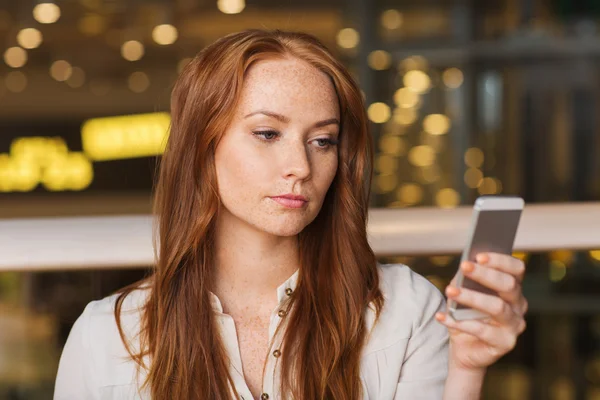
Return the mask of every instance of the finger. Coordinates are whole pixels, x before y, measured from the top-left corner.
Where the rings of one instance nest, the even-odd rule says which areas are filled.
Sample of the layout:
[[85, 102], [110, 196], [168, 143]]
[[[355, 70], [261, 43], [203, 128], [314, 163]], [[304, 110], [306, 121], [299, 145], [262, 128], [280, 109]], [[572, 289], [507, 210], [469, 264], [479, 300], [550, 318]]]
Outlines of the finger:
[[452, 286], [448, 286], [446, 289], [446, 295], [456, 302], [468, 307], [482, 312], [488, 315], [500, 323], [506, 325], [512, 325], [518, 316], [512, 306], [508, 302], [497, 296], [482, 293], [472, 290], [464, 288], [459, 288]]
[[525, 266], [524, 262], [509, 255], [490, 252], [482, 253], [477, 254], [476, 259], [477, 263], [497, 269], [515, 276], [520, 281], [522, 281], [525, 273]]
[[500, 297], [505, 300], [516, 306], [520, 306], [521, 294], [521, 286], [519, 282], [514, 276], [499, 270], [476, 264], [468, 261], [461, 264], [461, 270], [466, 277], [480, 284], [497, 292]]
[[504, 354], [514, 348], [516, 344], [518, 333], [508, 330], [504, 327], [491, 324], [487, 324], [480, 320], [473, 319], [473, 320], [456, 321], [450, 316], [444, 313], [438, 312], [435, 317], [437, 320], [448, 328], [472, 335], [490, 346], [500, 355]]

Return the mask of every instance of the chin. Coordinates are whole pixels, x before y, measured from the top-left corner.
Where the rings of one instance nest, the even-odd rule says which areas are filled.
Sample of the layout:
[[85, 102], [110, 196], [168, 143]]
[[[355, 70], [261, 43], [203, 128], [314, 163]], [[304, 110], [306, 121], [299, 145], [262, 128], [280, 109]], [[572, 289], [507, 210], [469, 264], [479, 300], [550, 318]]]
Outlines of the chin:
[[266, 232], [275, 236], [288, 237], [297, 235], [312, 221], [308, 221], [290, 220], [285, 221], [278, 220], [280, 221], [272, 221], [272, 223], [259, 225], [258, 228]]

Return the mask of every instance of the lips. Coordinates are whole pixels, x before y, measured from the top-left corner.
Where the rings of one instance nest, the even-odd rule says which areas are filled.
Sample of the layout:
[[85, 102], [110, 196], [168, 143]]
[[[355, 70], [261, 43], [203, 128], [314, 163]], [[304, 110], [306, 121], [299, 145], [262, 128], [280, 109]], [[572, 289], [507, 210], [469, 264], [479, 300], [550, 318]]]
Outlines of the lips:
[[270, 198], [279, 204], [287, 208], [293, 208], [295, 209], [304, 207], [308, 202], [304, 196], [296, 195], [288, 194], [290, 195], [276, 196]]

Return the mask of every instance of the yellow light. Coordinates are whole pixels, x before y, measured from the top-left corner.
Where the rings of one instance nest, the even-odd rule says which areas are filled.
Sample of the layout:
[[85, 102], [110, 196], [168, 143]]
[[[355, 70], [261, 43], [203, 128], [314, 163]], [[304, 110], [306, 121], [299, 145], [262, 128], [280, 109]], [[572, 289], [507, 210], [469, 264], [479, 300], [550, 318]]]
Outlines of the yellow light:
[[85, 82], [85, 73], [83, 69], [79, 67], [72, 67], [72, 72], [66, 83], [72, 88], [78, 88], [82, 86]]
[[399, 69], [404, 71], [415, 70], [424, 70], [428, 68], [428, 62], [424, 57], [420, 56], [411, 56], [401, 61], [399, 65]]
[[45, 24], [50, 24], [56, 22], [60, 18], [61, 14], [61, 10], [56, 4], [52, 3], [40, 3], [34, 7], [33, 11], [33, 15], [36, 20], [40, 23]]
[[464, 157], [464, 161], [467, 166], [473, 168], [479, 168], [483, 165], [484, 159], [484, 155], [481, 149], [477, 148], [469, 148], [465, 153]]
[[85, 122], [82, 127], [82, 140], [83, 150], [89, 159], [99, 161], [120, 159], [151, 156], [162, 154], [166, 145], [170, 121], [169, 113], [153, 113], [134, 115], [91, 119]]
[[137, 93], [141, 93], [147, 90], [150, 85], [150, 81], [148, 75], [143, 72], [138, 71], [131, 74], [128, 79], [128, 85], [131, 91]]
[[450, 121], [448, 117], [442, 114], [430, 114], [424, 118], [423, 123], [423, 127], [426, 132], [432, 135], [442, 135], [447, 133], [450, 127]]
[[390, 174], [383, 174], [385, 175], [380, 175], [376, 178], [378, 193], [388, 193], [392, 191], [397, 185], [397, 179], [396, 175]]
[[416, 93], [407, 88], [400, 88], [395, 92], [394, 96], [394, 100], [395, 104], [399, 107], [406, 108], [410, 108], [414, 107], [418, 104], [420, 100], [420, 96]]
[[181, 59], [178, 63], [177, 68], [178, 73], [181, 73], [184, 67], [193, 59], [189, 57]]
[[337, 43], [339, 47], [347, 49], [351, 49], [357, 47], [359, 43], [360, 39], [358, 32], [354, 29], [350, 28], [344, 28], [338, 32], [337, 37]]
[[455, 89], [461, 86], [464, 80], [463, 74], [461, 70], [457, 68], [449, 68], [443, 72], [442, 78], [444, 83], [448, 88]]
[[403, 140], [397, 136], [391, 135], [383, 135], [380, 139], [379, 146], [381, 151], [384, 153], [395, 156], [399, 156], [404, 155], [406, 148], [405, 144]]
[[78, 21], [78, 27], [79, 31], [88, 36], [95, 36], [99, 35], [106, 30], [107, 22], [105, 18], [101, 15], [93, 13], [89, 13], [84, 16]]
[[452, 260], [454, 256], [432, 256], [434, 257], [430, 257], [430, 261], [436, 266], [441, 267], [447, 266]]
[[386, 154], [382, 154], [377, 157], [375, 164], [377, 170], [382, 174], [390, 174], [394, 173], [397, 168], [397, 160], [393, 157]]
[[20, 46], [26, 49], [33, 49], [39, 47], [42, 42], [42, 35], [40, 31], [34, 28], [25, 28], [20, 31], [17, 36], [17, 41]]
[[597, 261], [600, 261], [600, 249], [598, 250], [593, 250], [589, 253], [592, 258]]
[[490, 195], [497, 194], [498, 192], [498, 188], [497, 183], [495, 179], [490, 177], [486, 177], [482, 179], [480, 184], [478, 188], [478, 191], [480, 195]]
[[476, 168], [468, 168], [464, 175], [464, 180], [466, 184], [469, 188], [474, 189], [480, 186], [481, 182], [483, 179], [483, 175], [482, 171]]
[[552, 282], [557, 282], [563, 279], [566, 275], [566, 266], [562, 261], [556, 260], [552, 260], [550, 263], [549, 277]]
[[27, 52], [22, 48], [17, 46], [13, 47], [7, 49], [4, 54], [4, 60], [7, 65], [13, 68], [19, 68], [25, 65], [27, 61], [28, 57], [27, 56]]
[[371, 68], [375, 70], [384, 70], [389, 68], [391, 64], [391, 57], [389, 53], [385, 51], [381, 50], [375, 50], [368, 55], [368, 63]]
[[423, 198], [423, 192], [422, 187], [418, 185], [413, 183], [406, 183], [401, 186], [396, 192], [397, 198], [407, 205], [412, 205], [417, 204], [421, 202]]
[[513, 257], [518, 259], [522, 261], [526, 261], [528, 257], [527, 253], [523, 252], [513, 252], [512, 255]]
[[13, 190], [23, 192], [31, 191], [38, 185], [40, 174], [40, 167], [26, 160], [14, 159], [13, 162]]
[[394, 30], [400, 28], [403, 22], [403, 15], [399, 11], [394, 9], [390, 9], [382, 13], [381, 18], [381, 23], [384, 28], [390, 30]]
[[378, 102], [370, 105], [367, 110], [369, 119], [375, 123], [385, 123], [390, 119], [391, 113], [390, 107], [384, 103]]
[[429, 77], [425, 72], [418, 70], [409, 70], [404, 76], [403, 81], [405, 86], [411, 90], [417, 93], [421, 94], [426, 92], [430, 87], [431, 81]]
[[4, 153], [0, 153], [0, 192], [9, 192], [13, 190], [13, 170], [12, 161], [8, 154]]
[[556, 250], [550, 252], [550, 259], [560, 261], [566, 265], [572, 263], [574, 256], [573, 252], [569, 250]]
[[142, 43], [136, 40], [130, 40], [126, 42], [121, 46], [121, 53], [122, 57], [129, 61], [136, 61], [142, 58], [144, 54], [144, 47]]
[[6, 75], [5, 82], [6, 88], [10, 91], [14, 93], [19, 93], [25, 90], [27, 86], [28, 81], [26, 76], [23, 72], [19, 71], [12, 71]]
[[458, 193], [454, 189], [450, 188], [444, 188], [439, 191], [436, 195], [436, 202], [439, 207], [444, 208], [454, 208], [458, 206], [460, 202], [460, 197]]
[[412, 108], [396, 108], [394, 111], [394, 115], [393, 117], [395, 122], [400, 125], [408, 125], [412, 124], [416, 121], [417, 117], [417, 112]]
[[157, 26], [153, 30], [152, 35], [153, 39], [157, 44], [162, 45], [168, 45], [172, 44], [177, 40], [178, 36], [178, 30], [173, 25], [167, 24], [162, 24]]
[[218, 9], [222, 12], [226, 14], [237, 14], [242, 12], [245, 7], [245, 0], [218, 0], [217, 5]]
[[52, 78], [60, 82], [68, 80], [72, 76], [73, 69], [70, 63], [64, 60], [59, 60], [54, 62], [51, 66], [50, 70], [50, 74]]
[[409, 152], [408, 157], [409, 162], [413, 165], [420, 167], [424, 167], [432, 165], [435, 162], [436, 156], [434, 149], [431, 146], [423, 145], [413, 147]]

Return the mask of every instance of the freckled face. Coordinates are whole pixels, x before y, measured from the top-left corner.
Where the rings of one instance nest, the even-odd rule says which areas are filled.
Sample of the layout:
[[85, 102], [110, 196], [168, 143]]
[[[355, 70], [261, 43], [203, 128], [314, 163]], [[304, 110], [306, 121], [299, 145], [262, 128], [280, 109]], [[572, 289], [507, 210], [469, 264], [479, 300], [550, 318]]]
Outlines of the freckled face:
[[[245, 79], [240, 101], [232, 121], [216, 149], [215, 161], [219, 192], [223, 207], [220, 220], [229, 223], [248, 225], [258, 230], [277, 236], [289, 236], [296, 235], [315, 219], [336, 173], [338, 162], [339, 111], [337, 95], [332, 83], [326, 75], [303, 61], [291, 58], [258, 61], [250, 68]], [[301, 195], [305, 201], [297, 199]]]

